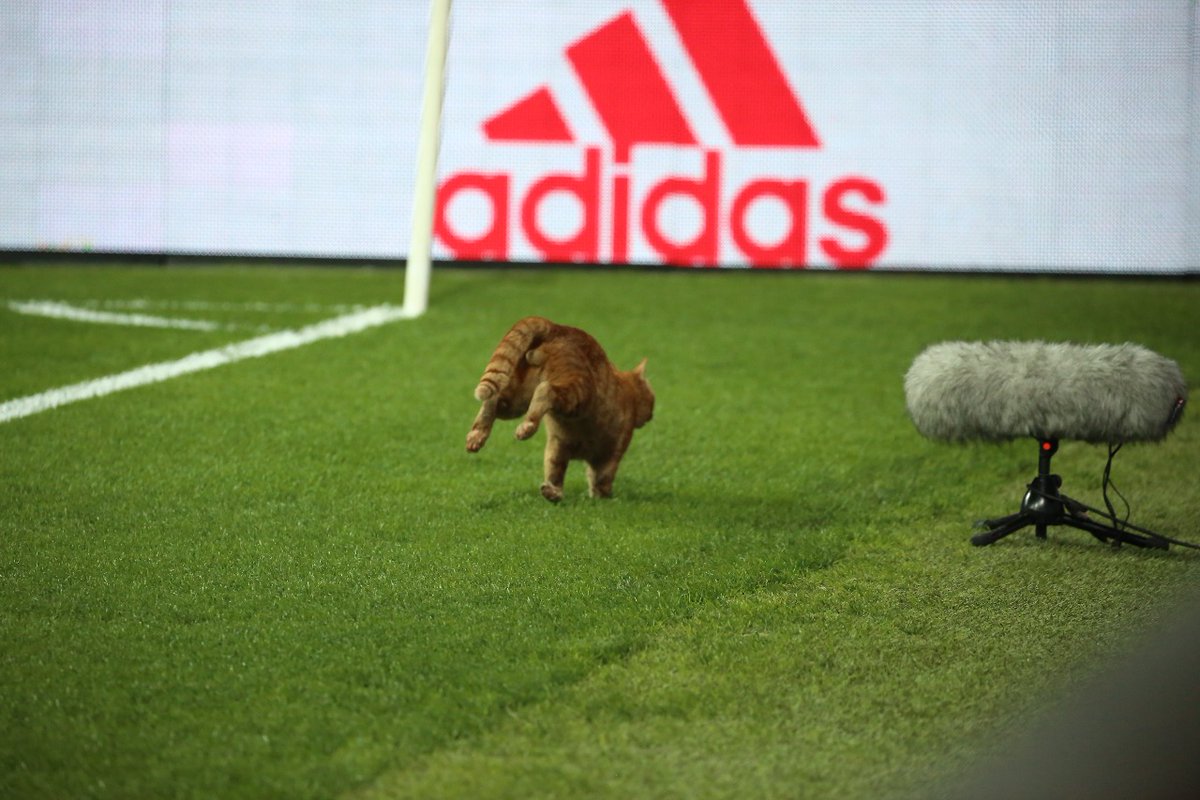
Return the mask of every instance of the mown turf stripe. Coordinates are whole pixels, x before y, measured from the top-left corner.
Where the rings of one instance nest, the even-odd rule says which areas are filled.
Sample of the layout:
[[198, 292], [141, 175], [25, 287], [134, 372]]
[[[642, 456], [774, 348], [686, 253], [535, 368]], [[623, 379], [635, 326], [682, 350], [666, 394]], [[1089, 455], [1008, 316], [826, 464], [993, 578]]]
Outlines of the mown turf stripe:
[[0, 403], [0, 422], [11, 421], [67, 404], [165, 380], [252, 358], [299, 347], [324, 339], [345, 336], [410, 316], [399, 307], [382, 305], [322, 321], [299, 329], [276, 332], [210, 350], [194, 353], [177, 360], [147, 365], [123, 372]]

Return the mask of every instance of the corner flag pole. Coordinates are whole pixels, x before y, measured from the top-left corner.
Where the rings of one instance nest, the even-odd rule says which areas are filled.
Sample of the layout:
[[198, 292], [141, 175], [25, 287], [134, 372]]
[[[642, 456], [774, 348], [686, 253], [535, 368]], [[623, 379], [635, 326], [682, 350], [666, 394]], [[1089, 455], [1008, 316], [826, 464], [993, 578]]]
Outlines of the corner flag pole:
[[429, 25], [424, 73], [423, 93], [413, 203], [412, 228], [406, 266], [403, 311], [407, 316], [416, 317], [424, 313], [428, 304], [430, 278], [433, 218], [436, 190], [437, 158], [440, 141], [441, 110], [444, 82], [445, 59], [448, 46], [449, 22], [451, 0], [431, 0]]

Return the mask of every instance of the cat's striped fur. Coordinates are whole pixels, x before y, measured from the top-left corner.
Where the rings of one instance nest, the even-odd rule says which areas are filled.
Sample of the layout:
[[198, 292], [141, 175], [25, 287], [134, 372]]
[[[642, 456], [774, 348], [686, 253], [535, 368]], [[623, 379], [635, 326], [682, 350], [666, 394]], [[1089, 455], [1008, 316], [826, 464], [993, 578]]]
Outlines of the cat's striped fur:
[[616, 370], [597, 340], [581, 329], [557, 324], [542, 317], [531, 316], [521, 319], [501, 338], [474, 392], [482, 406], [466, 439], [467, 451], [476, 452], [485, 445], [495, 419], [525, 418], [515, 431], [516, 439], [529, 439], [545, 419], [547, 433], [541, 494], [551, 501], [561, 500], [563, 481], [569, 460], [586, 461], [590, 494], [595, 497], [610, 497], [617, 468], [631, 441], [634, 430], [646, 424], [653, 415], [654, 395], [645, 377], [645, 358], [633, 371]]

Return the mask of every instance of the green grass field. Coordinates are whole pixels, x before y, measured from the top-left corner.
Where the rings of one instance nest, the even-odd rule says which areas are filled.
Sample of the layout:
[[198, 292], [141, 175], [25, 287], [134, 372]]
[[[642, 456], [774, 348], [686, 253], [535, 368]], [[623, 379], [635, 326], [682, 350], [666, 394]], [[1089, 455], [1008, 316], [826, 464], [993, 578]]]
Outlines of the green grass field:
[[[942, 339], [1033, 338], [1087, 342], [1138, 342], [1178, 361], [1192, 386], [1200, 375], [1200, 282], [829, 274], [778, 275], [438, 269], [427, 315], [0, 423], [0, 798], [300, 798], [753, 797], [859, 798], [930, 793], [970, 768], [989, 743], [1018, 740], [1028, 720], [1137, 642], [1200, 577], [1192, 551], [1115, 550], [1078, 531], [1053, 529], [1045, 542], [1024, 531], [985, 549], [969, 546], [972, 520], [1015, 510], [1037, 464], [1034, 442], [954, 446], [922, 440], [905, 417], [902, 377], [920, 349]], [[0, 267], [0, 402], [333, 317], [351, 308], [401, 300], [401, 270], [256, 266], [154, 267]], [[532, 312], [589, 329], [623, 368], [645, 356], [658, 400], [655, 420], [637, 434], [608, 501], [588, 500], [582, 469], [572, 466], [560, 506], [539, 496], [542, 436], [516, 443], [504, 422], [478, 456], [464, 452], [474, 386], [494, 344], [515, 319]], [[1113, 470], [1136, 523], [1182, 539], [1200, 540], [1200, 426], [1187, 415], [1165, 443], [1125, 447]], [[220, 322], [211, 332], [107, 325], [18, 314], [11, 303], [38, 299], [87, 308]], [[1054, 462], [1071, 496], [1098, 505], [1104, 448], [1066, 441]]]

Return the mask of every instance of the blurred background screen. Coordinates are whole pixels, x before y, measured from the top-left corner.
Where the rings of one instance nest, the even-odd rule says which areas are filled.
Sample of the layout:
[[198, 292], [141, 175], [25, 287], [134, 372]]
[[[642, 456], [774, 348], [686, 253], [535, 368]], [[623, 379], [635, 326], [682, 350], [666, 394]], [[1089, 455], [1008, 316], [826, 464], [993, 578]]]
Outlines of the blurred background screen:
[[[805, 2], [638, 0], [573, 2], [455, 0], [446, 77], [434, 252], [440, 259], [782, 267], [1184, 274], [1198, 271], [1198, 12], [1191, 0], [1072, 0]], [[0, 12], [0, 249], [14, 251], [198, 254], [401, 259], [408, 245], [428, 8], [424, 2], [85, 0], [7, 0]]]

